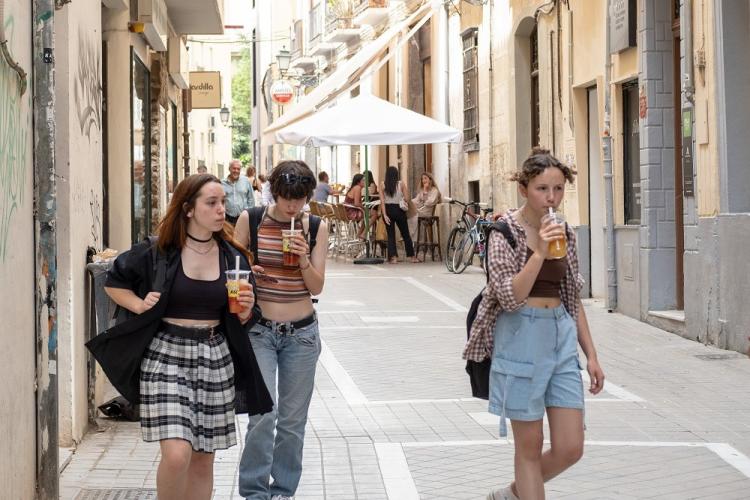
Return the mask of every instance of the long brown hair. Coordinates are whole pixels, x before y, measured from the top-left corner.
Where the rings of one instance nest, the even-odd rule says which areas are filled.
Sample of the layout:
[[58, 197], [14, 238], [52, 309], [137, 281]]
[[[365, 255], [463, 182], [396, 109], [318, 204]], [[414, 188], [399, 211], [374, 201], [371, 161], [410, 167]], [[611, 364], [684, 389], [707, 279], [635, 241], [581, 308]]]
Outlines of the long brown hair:
[[[195, 174], [187, 177], [178, 184], [174, 192], [166, 213], [157, 227], [158, 241], [158, 248], [165, 253], [171, 248], [182, 249], [186, 243], [188, 220], [187, 213], [194, 208], [202, 187], [210, 182], [222, 183], [219, 179], [211, 174]], [[251, 256], [250, 252], [234, 239], [232, 226], [226, 221], [221, 230], [213, 233], [213, 238], [219, 242], [223, 240], [229, 243], [250, 260]]]

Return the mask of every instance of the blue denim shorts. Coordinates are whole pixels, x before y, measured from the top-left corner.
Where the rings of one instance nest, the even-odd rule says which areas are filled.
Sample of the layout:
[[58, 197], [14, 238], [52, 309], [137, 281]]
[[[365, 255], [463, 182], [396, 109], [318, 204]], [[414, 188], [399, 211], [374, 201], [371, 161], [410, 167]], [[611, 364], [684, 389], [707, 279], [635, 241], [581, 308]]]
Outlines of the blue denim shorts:
[[584, 409], [584, 393], [577, 348], [577, 325], [561, 304], [558, 308], [540, 308], [524, 307], [514, 312], [502, 312], [497, 318], [494, 334], [494, 348], [490, 378], [489, 412], [500, 416], [500, 435], [504, 438], [507, 434], [505, 418], [513, 420], [534, 421], [542, 419], [546, 408], [553, 407]]

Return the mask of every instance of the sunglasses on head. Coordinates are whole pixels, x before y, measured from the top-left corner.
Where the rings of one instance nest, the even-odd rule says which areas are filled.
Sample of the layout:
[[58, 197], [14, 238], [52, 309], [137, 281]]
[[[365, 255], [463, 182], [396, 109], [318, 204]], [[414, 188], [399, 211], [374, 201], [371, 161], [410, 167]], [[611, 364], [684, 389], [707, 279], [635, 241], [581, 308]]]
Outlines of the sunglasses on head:
[[297, 184], [297, 183], [304, 184], [310, 184], [314, 182], [314, 178], [307, 176], [299, 176], [295, 174], [284, 173], [280, 175], [280, 176], [284, 183], [288, 185]]

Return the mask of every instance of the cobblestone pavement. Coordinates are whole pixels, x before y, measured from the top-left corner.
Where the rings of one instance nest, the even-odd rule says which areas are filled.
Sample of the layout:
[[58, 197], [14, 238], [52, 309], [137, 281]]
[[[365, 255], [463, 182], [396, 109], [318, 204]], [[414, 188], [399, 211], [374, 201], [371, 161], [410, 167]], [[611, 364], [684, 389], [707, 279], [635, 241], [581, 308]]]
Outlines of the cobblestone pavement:
[[[342, 500], [481, 499], [491, 488], [506, 484], [512, 478], [512, 444], [498, 437], [498, 419], [486, 412], [486, 402], [471, 398], [460, 354], [465, 337], [465, 309], [485, 279], [478, 268], [453, 276], [437, 263], [366, 266], [329, 262], [326, 290], [318, 306], [323, 344], [307, 432], [302, 481], [296, 499], [301, 500]], [[604, 393], [587, 399], [587, 451], [579, 464], [547, 484], [548, 497], [585, 499], [690, 498], [747, 499], [750, 487], [750, 359], [689, 341], [618, 314], [608, 314], [598, 302], [586, 300], [586, 308], [607, 380]], [[66, 465], [61, 478], [61, 499], [154, 498], [158, 445], [141, 442], [138, 424], [100, 420], [101, 429], [88, 434]], [[215, 499], [241, 498], [237, 495], [237, 469], [241, 446], [216, 455]], [[244, 431], [246, 418], [238, 417], [238, 427]]]

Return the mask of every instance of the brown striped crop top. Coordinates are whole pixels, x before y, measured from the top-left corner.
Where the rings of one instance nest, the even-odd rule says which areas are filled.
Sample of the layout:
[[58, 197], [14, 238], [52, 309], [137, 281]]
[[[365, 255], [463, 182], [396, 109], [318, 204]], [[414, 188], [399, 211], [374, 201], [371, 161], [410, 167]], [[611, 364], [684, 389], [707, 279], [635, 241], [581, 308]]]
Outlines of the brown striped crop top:
[[[278, 280], [276, 284], [265, 280], [256, 280], [257, 297], [259, 301], [266, 301], [280, 303], [291, 303], [309, 298], [311, 295], [305, 284], [299, 267], [283, 267], [282, 240], [282, 229], [289, 229], [290, 223], [282, 223], [274, 219], [267, 213], [258, 228], [258, 264], [264, 268], [264, 273]], [[303, 230], [301, 220], [295, 220], [295, 229]]]

